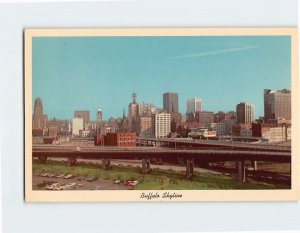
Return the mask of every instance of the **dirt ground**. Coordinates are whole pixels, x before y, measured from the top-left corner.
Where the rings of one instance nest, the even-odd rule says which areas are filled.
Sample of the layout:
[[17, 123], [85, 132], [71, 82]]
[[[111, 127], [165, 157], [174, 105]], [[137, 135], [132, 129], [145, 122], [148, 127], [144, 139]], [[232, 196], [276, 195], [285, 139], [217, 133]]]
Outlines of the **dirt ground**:
[[[65, 189], [72, 190], [129, 190], [134, 188], [131, 186], [126, 186], [122, 183], [116, 184], [112, 183], [115, 181], [109, 180], [104, 180], [100, 178], [96, 180], [88, 180], [87, 178], [81, 177], [74, 177], [66, 179], [66, 178], [61, 177], [61, 178], [52, 177], [40, 176], [43, 174], [34, 174], [32, 179], [33, 183], [33, 190], [52, 190], [47, 188], [55, 187], [59, 188], [55, 190], [60, 190], [59, 187], [65, 187]], [[50, 175], [50, 176], [55, 174], [47, 174]], [[51, 189], [54, 190], [56, 189]]]

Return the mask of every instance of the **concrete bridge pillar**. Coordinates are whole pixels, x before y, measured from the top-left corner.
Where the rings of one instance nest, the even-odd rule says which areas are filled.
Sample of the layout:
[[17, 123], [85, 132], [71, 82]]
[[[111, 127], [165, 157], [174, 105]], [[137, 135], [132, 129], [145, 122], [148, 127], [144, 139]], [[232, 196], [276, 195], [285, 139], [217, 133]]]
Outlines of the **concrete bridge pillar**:
[[47, 156], [39, 156], [38, 159], [39, 162], [42, 163], [46, 163], [47, 159]]
[[245, 161], [243, 160], [238, 160], [237, 162], [236, 160], [237, 170], [237, 180], [239, 184], [242, 184], [246, 182], [246, 172]]
[[146, 159], [142, 159], [142, 172], [143, 174], [148, 173], [151, 171], [150, 164], [150, 158], [144, 158]]
[[77, 160], [75, 156], [71, 156], [68, 158], [68, 162], [69, 166], [75, 166], [77, 164]]
[[257, 161], [256, 160], [252, 160], [251, 163], [251, 165], [254, 171], [258, 170], [257, 169]]
[[186, 179], [190, 179], [194, 174], [194, 160], [192, 159], [187, 159], [186, 162]]
[[107, 170], [112, 168], [110, 159], [106, 158], [102, 158], [102, 161], [101, 166], [103, 170]]

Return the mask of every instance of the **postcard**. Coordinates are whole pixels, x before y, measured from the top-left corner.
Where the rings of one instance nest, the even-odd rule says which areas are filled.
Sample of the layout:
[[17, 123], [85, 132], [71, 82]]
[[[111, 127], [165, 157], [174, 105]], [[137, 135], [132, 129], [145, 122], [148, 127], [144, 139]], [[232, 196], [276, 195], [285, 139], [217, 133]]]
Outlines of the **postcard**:
[[25, 170], [25, 202], [52, 202], [141, 201], [145, 202], [162, 201], [170, 202], [187, 201], [287, 201], [299, 199], [299, 114], [299, 98], [297, 28], [107, 28], [103, 29], [25, 29], [24, 34]]

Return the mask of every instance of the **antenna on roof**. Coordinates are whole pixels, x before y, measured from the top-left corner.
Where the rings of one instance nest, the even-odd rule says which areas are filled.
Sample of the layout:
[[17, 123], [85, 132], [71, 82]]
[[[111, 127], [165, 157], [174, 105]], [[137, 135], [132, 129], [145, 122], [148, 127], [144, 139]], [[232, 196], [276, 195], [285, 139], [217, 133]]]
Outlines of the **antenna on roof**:
[[135, 104], [136, 104], [137, 93], [136, 95], [136, 93], [132, 93], [132, 103]]

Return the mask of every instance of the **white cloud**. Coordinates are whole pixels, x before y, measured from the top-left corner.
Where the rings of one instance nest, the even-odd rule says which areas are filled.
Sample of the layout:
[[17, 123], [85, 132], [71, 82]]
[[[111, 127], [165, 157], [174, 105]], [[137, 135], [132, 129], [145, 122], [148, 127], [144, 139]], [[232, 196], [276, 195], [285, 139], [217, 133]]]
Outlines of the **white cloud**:
[[213, 51], [203, 52], [188, 54], [184, 54], [179, 56], [171, 57], [171, 59], [176, 59], [193, 58], [202, 57], [215, 55], [219, 54], [232, 53], [241, 51], [245, 50], [249, 50], [259, 48], [259, 46], [247, 46], [243, 47], [238, 47], [229, 49], [225, 49]]

